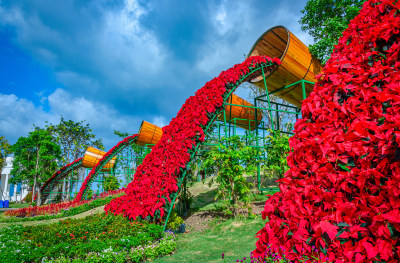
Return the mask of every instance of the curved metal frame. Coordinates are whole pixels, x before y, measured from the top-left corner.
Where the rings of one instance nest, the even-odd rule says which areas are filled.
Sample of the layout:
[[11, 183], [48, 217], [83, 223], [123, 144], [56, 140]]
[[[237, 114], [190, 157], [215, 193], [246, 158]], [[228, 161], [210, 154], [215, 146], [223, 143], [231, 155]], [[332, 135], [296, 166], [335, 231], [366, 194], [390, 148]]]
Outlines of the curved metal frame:
[[[43, 203], [48, 200], [47, 199], [48, 196], [58, 184], [53, 185], [53, 181], [62, 179], [68, 175], [77, 168], [81, 167], [83, 158], [81, 157], [66, 165], [60, 169], [55, 173], [53, 175], [49, 180], [45, 182], [40, 191], [41, 191], [41, 202]], [[37, 196], [37, 194], [36, 193], [34, 200], [36, 200]]]
[[135, 142], [138, 136], [137, 134], [131, 136], [125, 138], [121, 141], [114, 147], [107, 152], [92, 169], [85, 179], [77, 195], [74, 200], [75, 201], [79, 201], [83, 198], [93, 182], [100, 173], [103, 167], [115, 156], [128, 146], [135, 143]]
[[[222, 113], [224, 109], [228, 99], [230, 96], [239, 85], [244, 82], [249, 78], [251, 78], [254, 73], [258, 71], [261, 71], [263, 77], [265, 82], [264, 68], [271, 66], [272, 61], [268, 63], [253, 69], [248, 73], [237, 81], [236, 83], [231, 86], [230, 90], [227, 91], [225, 95], [223, 104], [220, 109], [215, 111], [212, 115], [208, 123], [204, 129], [204, 134], [208, 133], [212, 123], [216, 120], [218, 115]], [[168, 210], [167, 217], [166, 217], [163, 229], [165, 231], [171, 212], [172, 214], [173, 205], [175, 202], [179, 192], [181, 189], [189, 166], [192, 161], [197, 153], [200, 147], [205, 142], [200, 142], [196, 144], [194, 149], [190, 151], [190, 159], [187, 163], [185, 167], [181, 169], [182, 174], [179, 179], [178, 187], [178, 191], [169, 195], [174, 197], [171, 202], [167, 202], [166, 207]]]

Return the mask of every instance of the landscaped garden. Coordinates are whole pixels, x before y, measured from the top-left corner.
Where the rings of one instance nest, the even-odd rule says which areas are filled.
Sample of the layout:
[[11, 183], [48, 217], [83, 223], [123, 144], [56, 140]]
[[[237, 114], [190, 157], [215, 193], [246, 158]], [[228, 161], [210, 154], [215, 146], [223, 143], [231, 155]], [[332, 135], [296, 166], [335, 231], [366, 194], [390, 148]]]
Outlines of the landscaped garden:
[[[18, 166], [12, 167], [19, 179], [33, 178], [31, 201], [36, 200], [41, 206], [32, 205], [3, 213], [0, 218], [0, 262], [140, 262], [148, 260], [161, 262], [400, 262], [400, 2], [391, 0], [349, 1], [338, 2], [337, 7], [348, 7], [345, 24], [335, 29], [341, 36], [336, 46], [329, 42], [321, 52], [321, 43], [310, 50], [326, 63], [312, 91], [307, 95], [305, 82], [301, 79], [302, 89], [301, 112], [294, 112], [297, 118], [293, 133], [273, 129], [283, 124], [292, 128], [290, 121], [272, 117], [269, 98], [265, 103], [269, 105], [269, 112], [263, 108], [242, 104], [254, 110], [254, 118], [247, 125], [227, 122], [227, 108], [232, 120], [232, 92], [246, 82], [252, 82], [261, 76], [268, 96], [266, 76], [287, 65], [284, 57], [274, 59], [264, 55], [252, 55], [208, 82], [185, 102], [175, 118], [162, 129], [159, 141], [149, 146], [140, 145], [141, 133], [128, 135], [107, 152], [100, 152], [72, 200], [73, 181], [61, 181], [85, 161], [82, 157], [66, 161], [61, 168], [56, 159], [44, 158], [42, 167], [28, 176], [27, 167], [33, 167], [24, 156], [24, 145], [38, 137], [46, 138], [45, 146], [60, 158], [62, 149], [53, 138], [57, 126], [36, 130], [13, 146]], [[124, 161], [116, 159], [118, 154], [135, 156], [134, 174], [121, 189], [114, 169]], [[309, 0], [302, 23], [309, 29], [316, 26], [312, 8], [320, 7], [321, 1]], [[64, 183], [63, 188], [70, 188], [68, 194], [62, 193], [63, 202], [50, 204], [56, 180]], [[102, 184], [104, 192], [94, 196], [91, 186], [104, 172]], [[259, 128], [267, 122], [263, 118], [270, 121], [270, 126], [262, 130], [262, 137]], [[241, 125], [247, 131], [237, 134], [236, 128]], [[266, 112], [259, 121], [260, 108]], [[290, 110], [279, 110], [276, 102], [276, 114]], [[288, 97], [295, 105], [297, 97]], [[218, 117], [222, 126], [214, 126]], [[223, 128], [228, 136], [221, 136]], [[329, 58], [323, 57], [330, 50]]]

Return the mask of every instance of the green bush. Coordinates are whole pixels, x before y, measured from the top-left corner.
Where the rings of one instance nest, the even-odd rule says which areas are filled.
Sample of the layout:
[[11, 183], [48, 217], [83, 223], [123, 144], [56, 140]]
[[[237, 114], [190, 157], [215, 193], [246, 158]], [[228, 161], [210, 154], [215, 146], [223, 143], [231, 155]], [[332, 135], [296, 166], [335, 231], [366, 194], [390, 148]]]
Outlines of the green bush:
[[240, 207], [245, 207], [250, 208], [251, 191], [250, 190], [251, 184], [247, 183], [244, 174], [253, 174], [256, 170], [259, 161], [254, 157], [260, 155], [260, 151], [255, 148], [248, 145], [248, 140], [254, 140], [250, 138], [243, 138], [237, 135], [227, 138], [221, 138], [217, 146], [213, 148], [205, 154], [205, 158], [202, 165], [201, 169], [216, 174], [209, 182], [210, 187], [214, 180], [218, 185], [217, 193], [216, 197], [228, 202], [225, 208], [225, 214], [233, 214], [236, 218], [239, 214]]
[[[113, 261], [116, 255], [124, 254], [126, 256], [119, 256], [126, 260], [127, 252], [140, 246], [145, 247], [149, 244], [163, 237], [162, 227], [158, 225], [150, 224], [145, 221], [131, 221], [121, 216], [108, 215], [102, 214], [97, 214], [81, 219], [66, 219], [54, 224], [47, 225], [29, 226], [13, 225], [13, 226], [0, 229], [0, 242], [3, 246], [0, 249], [0, 262], [26, 262], [39, 261], [45, 258], [49, 259], [57, 255], [64, 255], [58, 260], [69, 260], [75, 258], [84, 259], [78, 262], [90, 262], [84, 260], [94, 253], [99, 253], [108, 257]], [[153, 251], [141, 256], [143, 258], [151, 258], [158, 253]], [[58, 261], [61, 262], [70, 262], [68, 261]]]
[[170, 230], [176, 231], [183, 222], [184, 224], [184, 220], [179, 216], [177, 214], [175, 211], [173, 211], [170, 216], [169, 221], [168, 219], [167, 229], [172, 229]]
[[163, 238], [154, 242], [151, 242], [144, 246], [132, 247], [131, 249], [124, 251], [115, 251], [111, 248], [98, 252], [92, 252], [88, 253], [85, 257], [79, 258], [71, 259], [63, 255], [53, 260], [47, 258], [42, 261], [45, 263], [85, 263], [83, 262], [92, 263], [99, 263], [108, 262], [112, 263], [137, 262], [141, 262], [147, 259], [151, 260], [164, 255], [167, 255], [175, 251], [177, 244], [173, 233], [166, 233]]
[[115, 190], [119, 189], [120, 185], [120, 184], [116, 176], [110, 175], [106, 175], [108, 176], [104, 176], [104, 179], [102, 183], [104, 190], [107, 192], [111, 190]]

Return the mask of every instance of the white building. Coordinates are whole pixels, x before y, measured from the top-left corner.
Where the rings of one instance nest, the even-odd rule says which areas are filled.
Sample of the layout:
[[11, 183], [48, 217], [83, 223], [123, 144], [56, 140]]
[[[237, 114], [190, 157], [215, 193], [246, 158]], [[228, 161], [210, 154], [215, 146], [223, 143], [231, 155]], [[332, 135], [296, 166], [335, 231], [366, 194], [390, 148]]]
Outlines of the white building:
[[27, 187], [22, 187], [21, 183], [20, 183], [16, 185], [12, 184], [9, 184], [9, 179], [11, 176], [13, 157], [6, 157], [6, 163], [2, 170], [1, 169], [0, 186], [0, 200], [17, 201], [21, 201], [28, 193]]

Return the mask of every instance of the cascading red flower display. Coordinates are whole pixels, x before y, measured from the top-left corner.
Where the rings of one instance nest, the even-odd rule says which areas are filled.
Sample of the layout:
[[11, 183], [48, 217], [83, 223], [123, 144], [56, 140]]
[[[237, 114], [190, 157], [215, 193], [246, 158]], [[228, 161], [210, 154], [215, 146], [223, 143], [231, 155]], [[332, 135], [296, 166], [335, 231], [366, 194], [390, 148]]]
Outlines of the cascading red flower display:
[[328, 258], [330, 262], [400, 262], [400, 256], [400, 95], [400, 1], [372, 0], [365, 3], [359, 15], [351, 21], [335, 49], [312, 93], [302, 104], [302, 117], [295, 125], [295, 134], [289, 141], [292, 151], [288, 158], [289, 170], [280, 181], [280, 192], [273, 195], [266, 203], [262, 216], [270, 221], [257, 233], [257, 249], [252, 253], [262, 261], [272, 253], [283, 254], [291, 261], [298, 262], [306, 256], [310, 259]]
[[122, 140], [112, 148], [99, 160], [89, 173], [85, 179], [80, 189], [80, 190], [74, 200], [75, 201], [81, 201], [83, 197], [84, 194], [92, 182], [109, 160], [110, 159], [116, 155], [125, 148], [131, 144], [135, 142], [138, 136], [139, 135], [135, 134], [127, 137]]
[[134, 179], [126, 188], [126, 194], [110, 202], [105, 208], [106, 212], [111, 212], [115, 214], [121, 214], [132, 219], [150, 217], [156, 220], [160, 219], [165, 215], [165, 211], [169, 206], [173, 197], [179, 190], [178, 181], [190, 160], [192, 152], [198, 143], [204, 141], [204, 129], [216, 114], [222, 110], [223, 103], [232, 88], [235, 88], [252, 69], [263, 66], [270, 70], [281, 62], [277, 59], [273, 59], [263, 56], [255, 56], [250, 58], [226, 71], [222, 72], [219, 76], [206, 83], [204, 87], [198, 90], [195, 95], [190, 97], [181, 108], [176, 117], [172, 119], [169, 125], [163, 128], [163, 135], [159, 142], [153, 147], [151, 152], [146, 156], [134, 175]]

